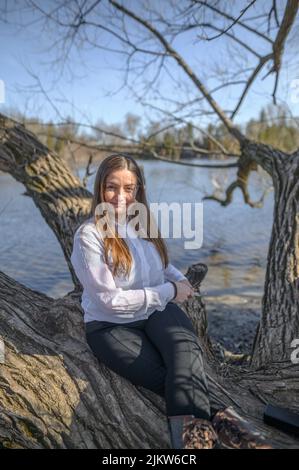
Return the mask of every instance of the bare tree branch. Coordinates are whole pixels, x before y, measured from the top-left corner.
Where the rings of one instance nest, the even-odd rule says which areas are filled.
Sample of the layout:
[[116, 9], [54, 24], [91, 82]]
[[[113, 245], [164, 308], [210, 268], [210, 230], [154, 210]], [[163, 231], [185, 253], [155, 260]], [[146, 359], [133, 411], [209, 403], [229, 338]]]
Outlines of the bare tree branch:
[[123, 12], [130, 17], [143, 26], [154, 35], [163, 46], [168, 54], [176, 60], [176, 61], [198, 88], [206, 99], [214, 111], [219, 117], [234, 137], [239, 141], [244, 140], [244, 137], [240, 131], [235, 127], [233, 123], [225, 114], [218, 104], [212, 97], [204, 85], [199, 79], [192, 69], [190, 68], [179, 53], [175, 51], [165, 38], [161, 34], [152, 24], [137, 15], [132, 11], [113, 0], [109, 0], [112, 5], [117, 9]]

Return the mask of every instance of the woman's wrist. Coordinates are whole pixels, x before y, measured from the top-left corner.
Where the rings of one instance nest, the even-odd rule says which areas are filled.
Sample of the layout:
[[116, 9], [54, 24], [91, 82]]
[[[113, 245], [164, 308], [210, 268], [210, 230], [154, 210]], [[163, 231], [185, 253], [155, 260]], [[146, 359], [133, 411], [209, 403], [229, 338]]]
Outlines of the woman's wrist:
[[174, 297], [170, 300], [174, 300], [176, 298], [177, 294], [177, 287], [175, 282], [173, 281], [169, 281], [174, 287], [174, 292], [175, 290]]

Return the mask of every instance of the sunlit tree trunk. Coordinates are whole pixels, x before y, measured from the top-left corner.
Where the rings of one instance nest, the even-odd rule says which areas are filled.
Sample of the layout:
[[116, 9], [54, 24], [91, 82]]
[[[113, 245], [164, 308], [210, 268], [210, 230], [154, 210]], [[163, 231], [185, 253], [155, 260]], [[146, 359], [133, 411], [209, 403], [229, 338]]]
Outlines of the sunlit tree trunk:
[[274, 150], [271, 167], [271, 173], [274, 189], [274, 208], [272, 232], [268, 252], [266, 273], [262, 306], [262, 315], [254, 345], [252, 357], [252, 364], [255, 368], [270, 362], [289, 361], [293, 350], [291, 346], [293, 340], [299, 337], [299, 152], [289, 155]]

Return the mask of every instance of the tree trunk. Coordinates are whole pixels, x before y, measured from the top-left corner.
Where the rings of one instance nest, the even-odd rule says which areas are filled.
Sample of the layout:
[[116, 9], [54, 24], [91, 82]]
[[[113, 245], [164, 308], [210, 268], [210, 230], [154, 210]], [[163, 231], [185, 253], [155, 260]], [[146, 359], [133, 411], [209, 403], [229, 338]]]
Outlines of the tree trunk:
[[[251, 364], [256, 368], [273, 362], [290, 361], [292, 350], [291, 344], [294, 339], [299, 338], [299, 151], [289, 155], [266, 146], [251, 143], [248, 153], [254, 154], [254, 160], [260, 164], [272, 176], [274, 191], [274, 210], [272, 231], [267, 260], [267, 266], [262, 305], [262, 313], [253, 348]], [[244, 152], [248, 156], [246, 148]]]
[[[8, 172], [25, 185], [27, 191], [58, 238], [73, 276], [75, 289], [61, 299], [54, 299], [26, 287], [0, 272], [0, 299], [1, 333], [5, 347], [5, 357], [0, 369], [0, 440], [2, 448], [98, 448], [102, 449], [131, 448], [170, 448], [170, 440], [164, 399], [148, 390], [134, 385], [108, 368], [95, 358], [85, 339], [83, 312], [80, 304], [82, 289], [78, 280], [72, 270], [69, 260], [74, 230], [90, 213], [91, 195], [72, 174], [56, 154], [52, 154], [30, 133], [22, 126], [0, 115], [0, 170]], [[234, 356], [225, 361], [207, 336], [207, 320], [204, 305], [197, 297], [184, 304], [183, 309], [193, 323], [203, 348], [212, 409], [216, 410], [231, 405], [257, 428], [276, 448], [298, 447], [298, 439], [269, 427], [262, 422], [262, 413], [265, 403], [273, 400], [281, 406], [286, 406], [290, 403], [299, 411], [297, 404], [299, 368], [288, 361], [276, 363], [254, 370], [244, 360], [242, 365], [234, 365]], [[189, 268], [186, 275], [192, 284], [196, 287], [198, 264]], [[267, 336], [267, 324], [264, 325], [261, 337]]]
[[31, 197], [39, 210], [45, 221], [53, 231], [60, 244], [73, 280], [76, 287], [81, 286], [74, 272], [70, 259], [72, 247], [74, 229], [87, 217], [90, 210], [90, 203], [92, 196], [82, 185], [80, 180], [74, 176], [68, 167], [57, 154], [51, 152], [30, 132], [18, 123], [0, 114], [0, 170], [9, 173], [26, 187], [26, 195]]

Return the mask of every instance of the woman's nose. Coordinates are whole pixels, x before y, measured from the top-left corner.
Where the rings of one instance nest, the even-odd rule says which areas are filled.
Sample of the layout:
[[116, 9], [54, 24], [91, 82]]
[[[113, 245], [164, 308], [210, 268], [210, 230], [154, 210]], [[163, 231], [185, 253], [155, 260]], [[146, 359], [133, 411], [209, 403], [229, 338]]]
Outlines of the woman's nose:
[[119, 202], [123, 202], [125, 201], [127, 197], [125, 191], [122, 189], [116, 192], [114, 200], [115, 199], [121, 201]]
[[122, 188], [120, 188], [117, 192], [117, 196], [120, 197], [121, 197], [125, 198], [126, 194], [124, 189]]

